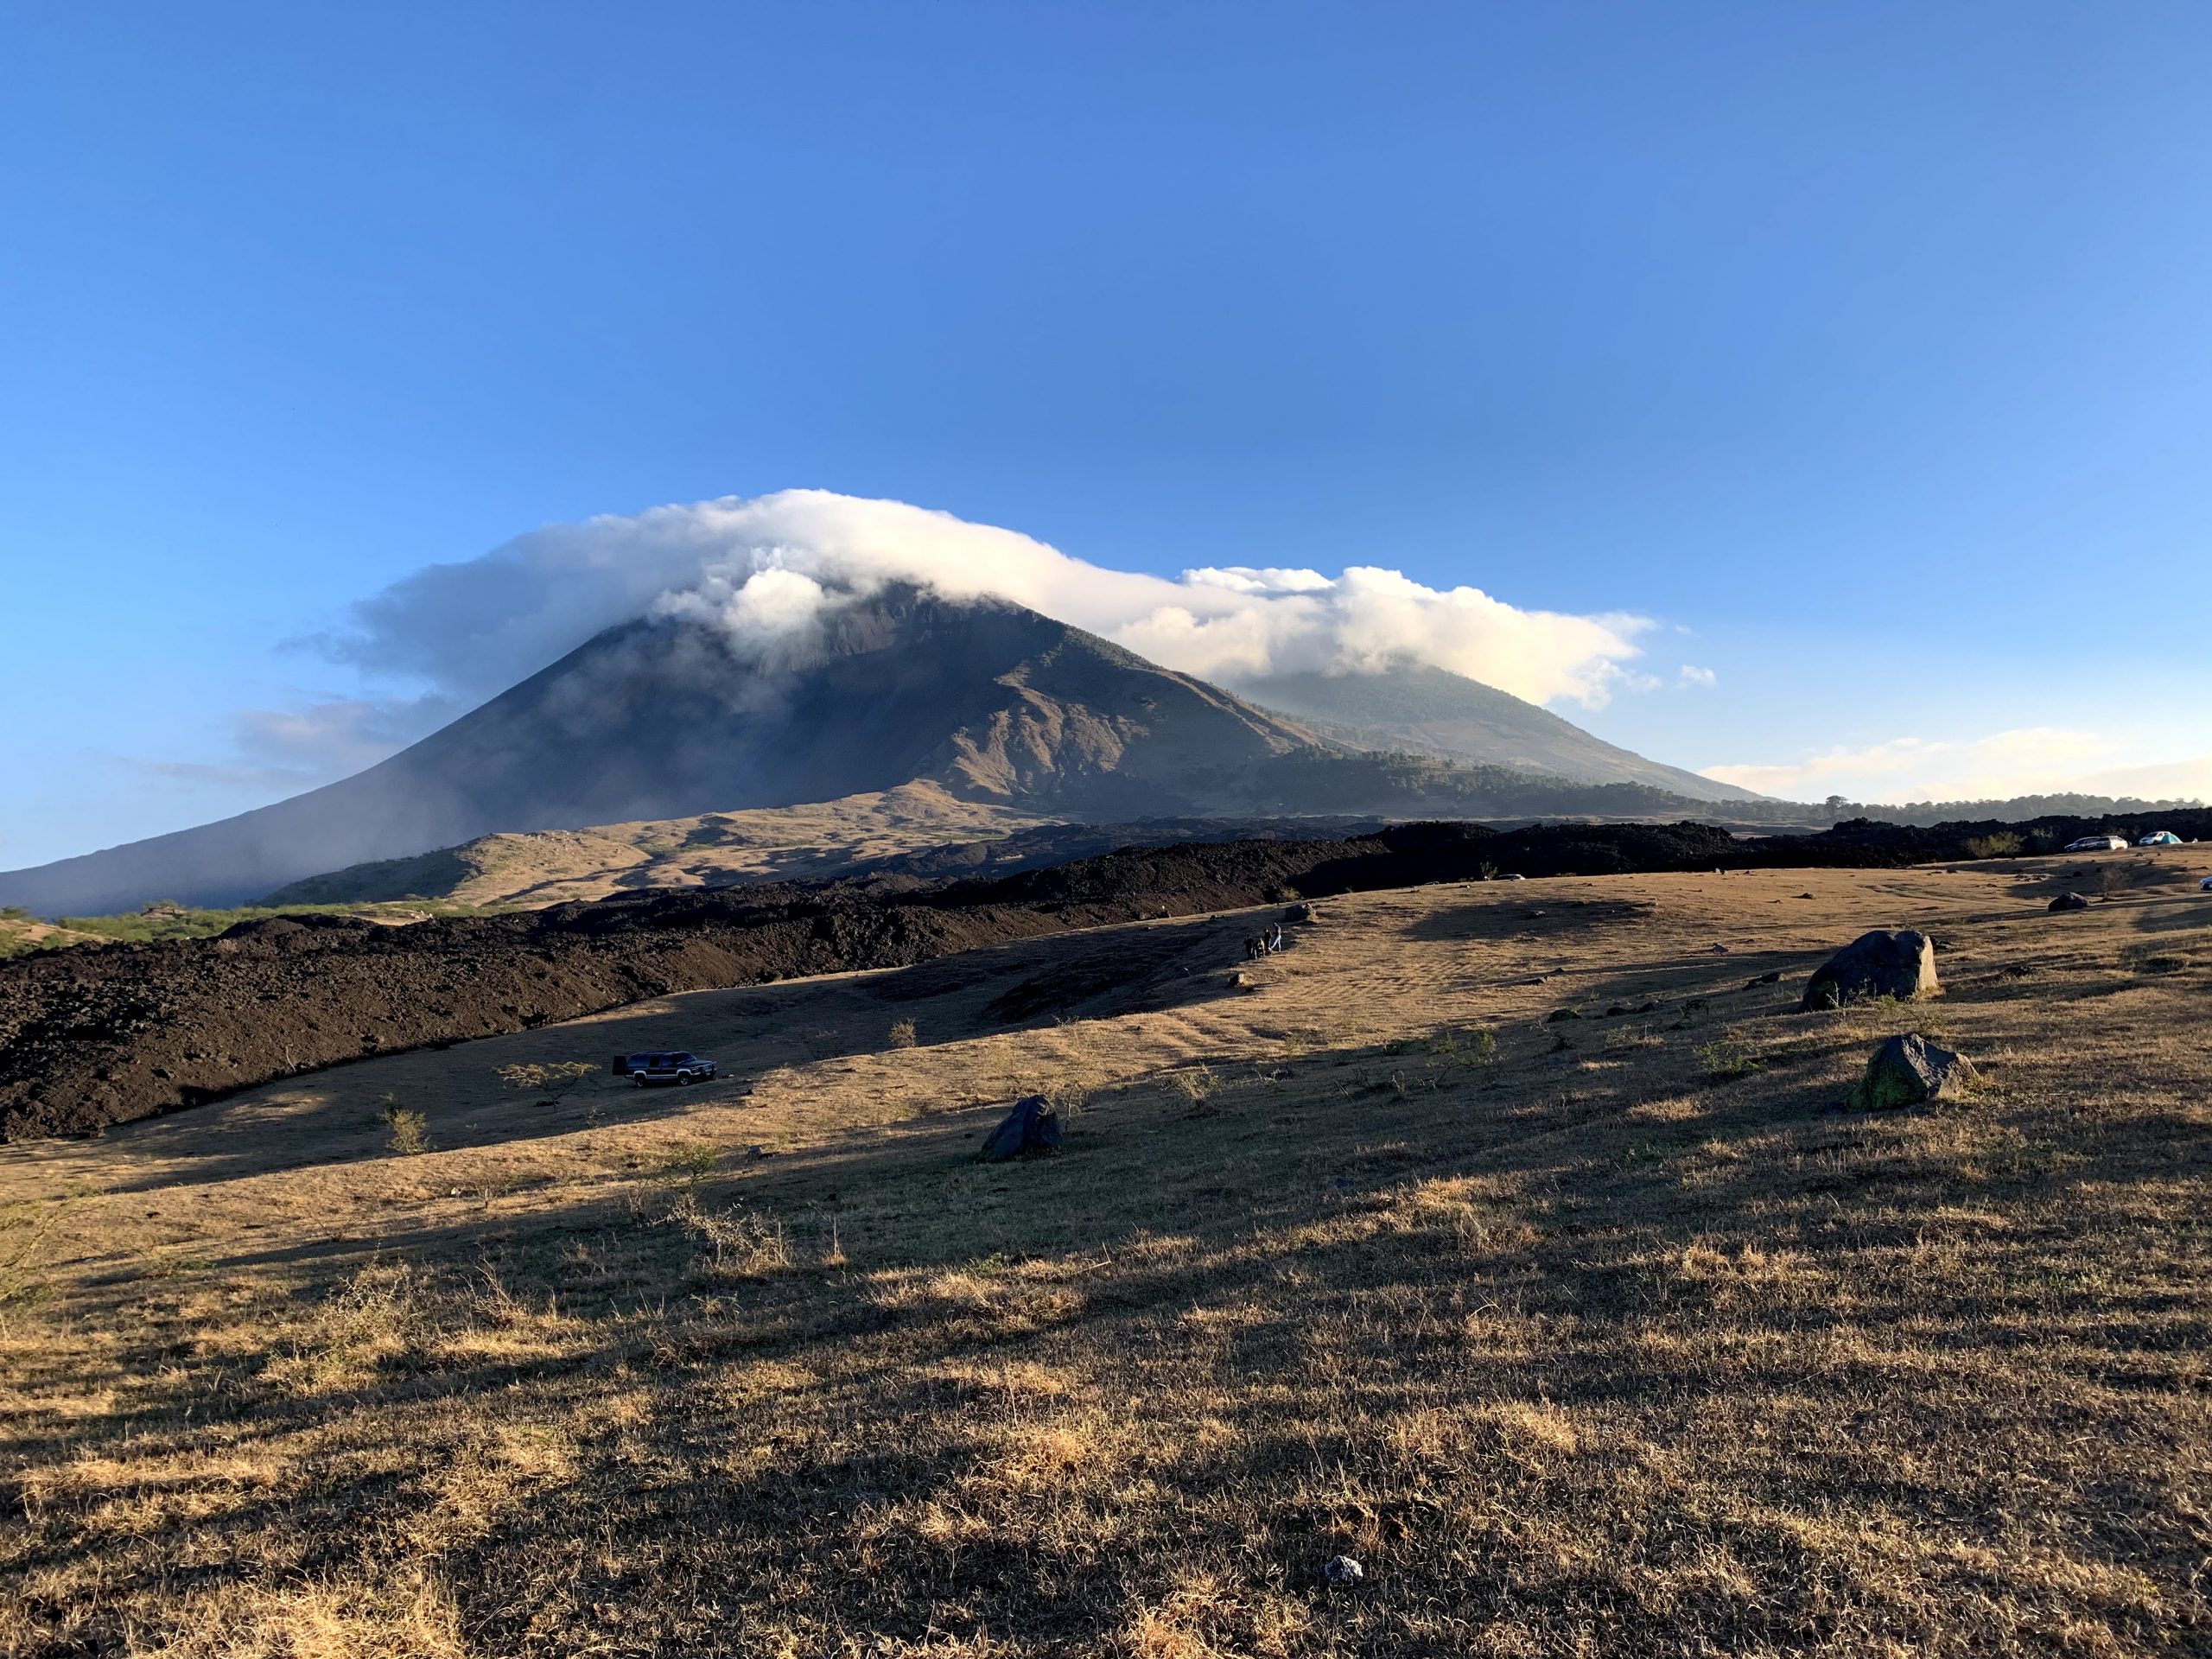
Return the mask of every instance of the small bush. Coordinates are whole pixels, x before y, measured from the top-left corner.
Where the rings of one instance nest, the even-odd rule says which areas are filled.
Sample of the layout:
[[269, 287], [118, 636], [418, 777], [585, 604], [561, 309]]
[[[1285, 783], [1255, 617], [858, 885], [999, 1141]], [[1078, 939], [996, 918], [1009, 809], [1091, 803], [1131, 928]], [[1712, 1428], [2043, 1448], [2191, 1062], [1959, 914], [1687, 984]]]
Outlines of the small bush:
[[2009, 858], [2019, 855], [2026, 845], [2021, 834], [2011, 831], [1999, 831], [1986, 836], [1969, 838], [1966, 843], [1967, 852], [1976, 859]]
[[892, 1024], [888, 1034], [888, 1046], [894, 1050], [912, 1049], [918, 1045], [915, 1022], [911, 1020], [903, 1020]]
[[1486, 1068], [1497, 1063], [1497, 1046], [1494, 1033], [1486, 1029], [1446, 1029], [1433, 1033], [1425, 1044], [1427, 1052], [1450, 1063], [1474, 1068]]
[[1204, 1106], [1217, 1088], [1217, 1079], [1208, 1066], [1201, 1065], [1170, 1073], [1166, 1080], [1170, 1087], [1194, 1106]]
[[543, 1064], [514, 1063], [495, 1069], [505, 1087], [519, 1091], [534, 1092], [543, 1096], [539, 1104], [554, 1105], [588, 1077], [596, 1074], [599, 1068], [592, 1062], [573, 1061]]
[[1731, 1029], [1695, 1049], [1697, 1058], [1710, 1080], [1726, 1081], [1745, 1077], [1765, 1068], [1767, 1062], [1758, 1048], [1739, 1033]]
[[681, 1142], [671, 1147], [662, 1159], [659, 1168], [664, 1176], [696, 1181], [713, 1174], [719, 1160], [719, 1152], [713, 1145], [704, 1142]]
[[386, 1094], [378, 1117], [391, 1131], [388, 1145], [390, 1150], [397, 1155], [415, 1155], [434, 1150], [427, 1131], [427, 1117], [423, 1112], [402, 1107], [394, 1095]]
[[677, 1199], [668, 1214], [669, 1224], [681, 1229], [693, 1243], [696, 1267], [707, 1275], [717, 1278], [760, 1279], [791, 1265], [783, 1226], [738, 1206], [716, 1211], [705, 1206], [689, 1191]]

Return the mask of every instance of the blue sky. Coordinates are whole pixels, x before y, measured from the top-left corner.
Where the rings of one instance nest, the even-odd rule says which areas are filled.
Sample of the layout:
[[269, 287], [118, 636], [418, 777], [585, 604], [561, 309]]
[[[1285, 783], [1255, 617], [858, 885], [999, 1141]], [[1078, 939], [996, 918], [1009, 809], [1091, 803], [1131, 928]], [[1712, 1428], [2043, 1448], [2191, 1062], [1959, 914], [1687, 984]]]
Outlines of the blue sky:
[[[801, 486], [911, 502], [1020, 531], [1100, 566], [1171, 575], [1192, 566], [1390, 567], [1436, 588], [1469, 583], [1523, 609], [1640, 615], [1651, 688], [1554, 706], [1605, 736], [1685, 766], [1749, 767], [1782, 793], [1918, 796], [1950, 783], [2114, 779], [2212, 791], [2211, 560], [2212, 14], [2199, 6], [1077, 6], [15, 8], [0, 24], [0, 868], [23, 865], [238, 810], [375, 751], [380, 698], [420, 693], [296, 645], [423, 565], [467, 560], [540, 524]], [[334, 747], [300, 712], [358, 702], [368, 713]]]

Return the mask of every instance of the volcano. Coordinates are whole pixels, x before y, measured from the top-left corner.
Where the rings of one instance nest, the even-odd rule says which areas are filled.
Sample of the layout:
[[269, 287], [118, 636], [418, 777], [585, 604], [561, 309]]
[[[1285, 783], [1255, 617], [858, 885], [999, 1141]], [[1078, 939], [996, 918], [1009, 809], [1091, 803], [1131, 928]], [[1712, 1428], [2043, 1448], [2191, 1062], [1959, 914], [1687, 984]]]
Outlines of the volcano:
[[[652, 823], [702, 814], [828, 803], [922, 784], [932, 799], [1016, 809], [1031, 819], [1097, 823], [1261, 813], [1477, 817], [1679, 814], [1720, 787], [1614, 749], [1530, 706], [1448, 674], [1450, 696], [1497, 699], [1666, 780], [1580, 769], [1613, 780], [1596, 788], [1528, 764], [1552, 752], [1522, 743], [1510, 766], [1405, 758], [1435, 721], [1345, 719], [1344, 683], [1264, 683], [1279, 706], [1308, 703], [1330, 719], [1302, 720], [1153, 664], [1083, 630], [1002, 601], [950, 601], [900, 586], [834, 607], [803, 632], [749, 652], [715, 626], [664, 618], [617, 626], [410, 747], [345, 780], [216, 823], [0, 876], [0, 901], [48, 916], [111, 913], [162, 898], [206, 906], [249, 903], [308, 877], [453, 848], [486, 836]], [[1440, 704], [1435, 687], [1416, 686], [1425, 709]]]
[[721, 630], [695, 622], [640, 620], [614, 627], [405, 751], [344, 780], [213, 823], [0, 876], [0, 901], [45, 914], [111, 912], [162, 897], [203, 906], [246, 903], [295, 880], [366, 861], [409, 856], [491, 833], [575, 828], [728, 809], [821, 802], [926, 779], [965, 799], [1014, 801], [1070, 819], [1116, 819], [1211, 810], [1231, 778], [1255, 761], [1321, 741], [1300, 727], [1073, 627], [1002, 601], [957, 602], [901, 588], [829, 612], [818, 627], [764, 658], [741, 654]]

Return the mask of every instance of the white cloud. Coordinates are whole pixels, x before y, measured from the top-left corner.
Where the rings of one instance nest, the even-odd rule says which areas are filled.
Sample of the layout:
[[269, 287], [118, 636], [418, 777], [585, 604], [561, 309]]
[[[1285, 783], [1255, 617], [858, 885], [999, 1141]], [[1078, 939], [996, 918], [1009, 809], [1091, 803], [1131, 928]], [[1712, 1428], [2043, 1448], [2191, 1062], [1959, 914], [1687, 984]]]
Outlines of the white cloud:
[[1713, 669], [1682, 664], [1679, 671], [1679, 679], [1682, 684], [1707, 688], [1714, 686], [1717, 683], [1717, 675]]
[[1833, 794], [1870, 804], [2000, 799], [2026, 794], [2075, 791], [2153, 798], [2212, 798], [2212, 756], [2172, 764], [2120, 764], [2120, 741], [2108, 734], [2076, 728], [2035, 727], [2005, 731], [1976, 739], [1953, 741], [1903, 737], [1859, 748], [1834, 748], [1794, 762], [1712, 766], [1702, 771], [1707, 777], [1787, 798], [1819, 799]]
[[1579, 615], [1517, 608], [1472, 587], [1433, 589], [1390, 569], [1354, 565], [1333, 578], [1315, 570], [1228, 567], [1188, 570], [1178, 580], [1091, 565], [1024, 535], [903, 504], [809, 490], [728, 499], [542, 528], [470, 562], [427, 568], [356, 607], [352, 631], [310, 643], [371, 671], [409, 676], [471, 702], [499, 691], [617, 622], [653, 613], [716, 621], [741, 643], [762, 644], [808, 628], [825, 608], [897, 582], [917, 582], [952, 598], [998, 595], [1105, 636], [1162, 664], [1211, 678], [1237, 679], [1272, 672], [1368, 668], [1404, 657], [1457, 671], [1537, 702], [1568, 698], [1595, 706], [1624, 683], [1645, 620], [1623, 614]]

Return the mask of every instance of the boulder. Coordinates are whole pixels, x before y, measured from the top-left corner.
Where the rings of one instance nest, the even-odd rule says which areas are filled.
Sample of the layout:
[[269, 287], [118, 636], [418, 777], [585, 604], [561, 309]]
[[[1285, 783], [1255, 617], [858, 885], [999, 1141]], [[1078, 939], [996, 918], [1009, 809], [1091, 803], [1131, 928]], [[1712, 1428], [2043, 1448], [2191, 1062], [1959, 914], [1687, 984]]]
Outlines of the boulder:
[[1063, 1122], [1054, 1107], [1041, 1096], [1023, 1096], [986, 1138], [980, 1156], [983, 1161], [1004, 1161], [1026, 1154], [1035, 1154], [1058, 1149], [1063, 1141]]
[[1873, 931], [1865, 934], [1828, 960], [1811, 977], [1801, 1005], [1802, 1011], [1836, 1008], [1853, 1001], [1889, 996], [1904, 1001], [1939, 990], [1932, 941], [1916, 931]]
[[2086, 909], [2089, 907], [2089, 900], [2080, 893], [2069, 891], [2061, 893], [2053, 899], [2047, 907], [2048, 911], [2056, 912]]
[[1865, 1075], [1853, 1089], [1846, 1103], [1852, 1110], [1887, 1109], [1956, 1095], [1975, 1080], [1974, 1066], [1959, 1054], [1934, 1044], [1917, 1033], [1886, 1039], [1870, 1059]]

